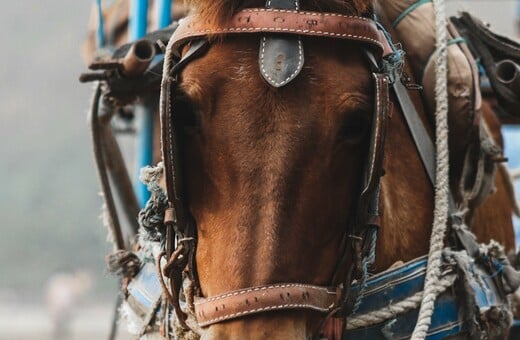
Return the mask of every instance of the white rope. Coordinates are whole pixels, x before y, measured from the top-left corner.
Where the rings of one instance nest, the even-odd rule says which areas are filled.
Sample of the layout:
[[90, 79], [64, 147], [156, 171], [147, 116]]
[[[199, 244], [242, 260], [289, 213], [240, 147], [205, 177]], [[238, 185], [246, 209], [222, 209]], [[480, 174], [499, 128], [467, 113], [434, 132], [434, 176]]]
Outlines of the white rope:
[[[409, 297], [396, 303], [388, 305], [388, 306], [375, 311], [359, 315], [355, 315], [347, 319], [347, 323], [346, 330], [352, 330], [362, 328], [381, 323], [395, 318], [399, 315], [407, 312], [411, 310], [416, 309], [420, 306], [423, 296], [423, 290]], [[438, 295], [446, 291], [448, 287], [452, 286], [456, 277], [454, 274], [441, 279], [436, 286], [436, 294]]]
[[447, 121], [448, 111], [447, 68], [447, 23], [444, 0], [433, 0], [435, 14], [436, 36], [437, 49], [439, 53], [436, 62], [436, 84], [435, 88], [436, 102], [436, 111], [435, 115], [436, 125], [436, 162], [435, 207], [428, 262], [423, 295], [417, 323], [410, 339], [415, 340], [424, 339], [431, 324], [431, 319], [434, 309], [434, 305], [438, 292], [437, 286], [439, 282], [443, 243], [446, 230], [449, 207], [449, 161], [448, 138], [448, 125]]

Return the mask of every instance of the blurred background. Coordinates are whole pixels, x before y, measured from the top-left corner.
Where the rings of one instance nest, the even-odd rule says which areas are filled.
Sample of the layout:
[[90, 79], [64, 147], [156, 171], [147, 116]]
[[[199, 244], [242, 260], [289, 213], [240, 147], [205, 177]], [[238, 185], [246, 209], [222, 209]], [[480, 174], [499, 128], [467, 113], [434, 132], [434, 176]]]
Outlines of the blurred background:
[[[53, 319], [55, 313], [66, 310], [71, 329], [70, 339], [93, 339], [106, 338], [117, 293], [117, 280], [106, 273], [104, 257], [110, 250], [110, 244], [106, 242], [107, 232], [100, 221], [101, 201], [91, 149], [87, 118], [91, 86], [78, 84], [78, 75], [86, 69], [81, 58], [81, 46], [86, 38], [87, 25], [92, 4], [91, 0], [48, 0], [44, 1], [2, 1], [0, 13], [0, 135], [1, 178], [0, 197], [0, 339], [52, 339]], [[512, 37], [518, 37], [520, 0], [476, 0], [460, 1], [448, 0], [451, 15], [461, 9], [468, 10], [490, 23], [495, 30]], [[505, 128], [508, 135], [506, 149], [512, 167], [520, 167], [520, 131], [516, 127], [517, 145], [514, 141], [515, 128]]]

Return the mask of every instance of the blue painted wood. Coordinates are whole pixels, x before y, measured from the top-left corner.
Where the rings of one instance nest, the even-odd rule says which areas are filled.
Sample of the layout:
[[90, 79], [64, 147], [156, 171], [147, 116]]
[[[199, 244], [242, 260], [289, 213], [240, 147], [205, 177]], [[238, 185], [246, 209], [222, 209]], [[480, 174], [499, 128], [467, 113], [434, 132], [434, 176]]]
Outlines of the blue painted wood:
[[[422, 257], [407, 263], [400, 267], [375, 275], [367, 283], [361, 305], [355, 315], [361, 315], [386, 307], [392, 301], [401, 301], [423, 290], [427, 261], [426, 257]], [[432, 323], [428, 331], [426, 340], [438, 340], [466, 332], [469, 328], [471, 320], [467, 319], [463, 312], [463, 302], [455, 289], [449, 289], [438, 297], [435, 303], [435, 311], [432, 317]], [[369, 339], [373, 340], [396, 339], [408, 339], [412, 333], [418, 316], [418, 309], [414, 309], [385, 322], [368, 327], [348, 331], [344, 339]], [[500, 306], [505, 303], [494, 286], [492, 277], [481, 268], [468, 261], [467, 268], [471, 276], [468, 280], [474, 295], [474, 302], [482, 311], [492, 306]], [[359, 286], [353, 284], [352, 293], [359, 291]]]
[[170, 24], [172, 20], [171, 13], [172, 9], [172, 5], [174, 1], [170, 0], [157, 0], [157, 18], [158, 28], [160, 29], [166, 27]]

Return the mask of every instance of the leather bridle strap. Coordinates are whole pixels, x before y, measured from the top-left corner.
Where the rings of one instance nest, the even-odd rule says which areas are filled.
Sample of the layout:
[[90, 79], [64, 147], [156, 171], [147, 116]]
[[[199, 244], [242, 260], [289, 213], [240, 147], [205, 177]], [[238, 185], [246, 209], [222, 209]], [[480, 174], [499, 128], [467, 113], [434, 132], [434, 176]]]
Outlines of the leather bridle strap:
[[339, 290], [334, 287], [323, 287], [303, 284], [291, 283], [260, 286], [234, 291], [204, 299], [195, 300], [195, 312], [198, 322], [201, 327], [207, 326], [227, 320], [258, 313], [276, 310], [303, 309], [309, 309], [324, 313], [328, 313], [336, 307], [340, 294]]
[[311, 12], [275, 9], [254, 8], [243, 10], [234, 15], [225, 25], [216, 27], [204, 22], [196, 15], [189, 16], [180, 21], [179, 26], [172, 37], [173, 50], [180, 54], [180, 48], [187, 42], [197, 38], [226, 34], [261, 33], [276, 33], [333, 38], [362, 42], [371, 46], [378, 57], [388, 50], [386, 41], [374, 21], [363, 17], [343, 15], [332, 13]]
[[[436, 151], [434, 143], [431, 136], [428, 133], [409, 95], [407, 88], [403, 85], [399, 76], [396, 76], [393, 83], [393, 88], [399, 103], [420, 157], [427, 174], [433, 186], [435, 186], [436, 163], [435, 159]], [[450, 189], [448, 200], [451, 215], [455, 208], [454, 198]]]

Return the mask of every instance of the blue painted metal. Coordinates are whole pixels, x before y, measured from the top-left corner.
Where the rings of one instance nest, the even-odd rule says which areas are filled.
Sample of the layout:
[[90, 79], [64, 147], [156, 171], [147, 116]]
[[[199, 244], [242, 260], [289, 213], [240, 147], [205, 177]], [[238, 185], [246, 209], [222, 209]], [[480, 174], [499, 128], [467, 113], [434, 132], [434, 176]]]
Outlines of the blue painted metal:
[[98, 17], [97, 38], [96, 44], [98, 49], [104, 48], [106, 43], [104, 31], [104, 19], [102, 7], [102, 0], [96, 0], [96, 4]]
[[171, 14], [173, 0], [157, 0], [157, 18], [158, 28], [160, 29], [166, 27], [170, 24], [172, 19]]
[[[141, 168], [152, 164], [153, 160], [153, 112], [149, 107], [143, 106], [136, 106], [135, 111], [139, 124], [137, 141], [136, 164], [136, 173], [139, 174]], [[142, 37], [147, 33], [148, 21], [148, 0], [131, 0], [130, 9], [129, 31], [131, 40], [136, 40]], [[146, 186], [139, 181], [137, 175], [134, 186], [138, 201], [141, 207], [144, 207], [150, 196], [150, 194]]]

